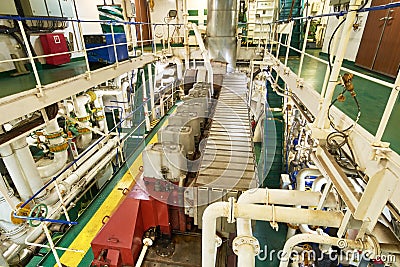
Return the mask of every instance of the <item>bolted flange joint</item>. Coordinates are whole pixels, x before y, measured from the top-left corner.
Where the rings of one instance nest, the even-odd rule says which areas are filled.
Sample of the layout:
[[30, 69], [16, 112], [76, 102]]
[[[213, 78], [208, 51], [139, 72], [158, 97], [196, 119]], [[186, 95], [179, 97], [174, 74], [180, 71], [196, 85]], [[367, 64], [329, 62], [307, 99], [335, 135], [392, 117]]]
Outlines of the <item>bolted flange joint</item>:
[[257, 255], [260, 253], [260, 246], [259, 242], [255, 237], [249, 236], [239, 236], [234, 239], [232, 244], [232, 248], [235, 254], [238, 255], [239, 249], [242, 245], [249, 245], [253, 247], [254, 254]]

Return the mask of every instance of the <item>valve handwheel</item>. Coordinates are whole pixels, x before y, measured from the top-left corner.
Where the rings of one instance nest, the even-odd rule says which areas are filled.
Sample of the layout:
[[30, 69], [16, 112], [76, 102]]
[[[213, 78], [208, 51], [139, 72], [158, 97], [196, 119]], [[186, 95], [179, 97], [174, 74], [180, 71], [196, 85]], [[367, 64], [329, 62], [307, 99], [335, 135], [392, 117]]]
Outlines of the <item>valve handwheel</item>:
[[[31, 211], [29, 215], [29, 217], [36, 218], [46, 218], [46, 217], [48, 213], [48, 209], [47, 205], [41, 203], [35, 206], [34, 207]], [[30, 219], [29, 221], [29, 225], [33, 227], [36, 227], [40, 225], [41, 223], [40, 219], [39, 221]]]

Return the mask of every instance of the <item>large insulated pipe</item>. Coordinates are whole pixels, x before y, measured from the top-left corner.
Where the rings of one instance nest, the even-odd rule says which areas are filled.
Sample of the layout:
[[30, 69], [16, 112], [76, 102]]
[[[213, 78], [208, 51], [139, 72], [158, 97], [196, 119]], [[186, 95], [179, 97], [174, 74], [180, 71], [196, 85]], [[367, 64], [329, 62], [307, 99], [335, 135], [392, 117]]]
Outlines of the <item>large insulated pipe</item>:
[[236, 67], [237, 53], [236, 31], [238, 18], [237, 13], [237, 0], [208, 0], [207, 32], [207, 38], [208, 48], [211, 58], [215, 61], [228, 62], [228, 72], [234, 71]]
[[[87, 104], [92, 101], [95, 100], [96, 96], [95, 94], [87, 94], [89, 93], [75, 97], [74, 95], [73, 100], [74, 106], [77, 119], [85, 125], [91, 127], [90, 118], [90, 117], [86, 109], [86, 104]], [[77, 142], [76, 140], [77, 147], [81, 149], [85, 149], [89, 145], [92, 140], [92, 132], [87, 128], [81, 128], [81, 127], [77, 130], [81, 133], [80, 134], [77, 138]]]
[[[21, 165], [21, 170], [24, 174], [31, 189], [34, 194], [41, 189], [44, 185], [39, 172], [36, 166], [35, 162], [27, 144], [26, 138], [25, 136], [13, 142], [11, 146], [15, 152], [16, 157]], [[45, 190], [36, 197], [39, 198], [45, 194]]]
[[26, 201], [28, 199], [33, 195], [31, 190], [28, 184], [22, 171], [16, 156], [13, 151], [11, 145], [7, 144], [0, 147], [0, 154], [6, 167], [9, 174], [19, 194], [22, 201]]

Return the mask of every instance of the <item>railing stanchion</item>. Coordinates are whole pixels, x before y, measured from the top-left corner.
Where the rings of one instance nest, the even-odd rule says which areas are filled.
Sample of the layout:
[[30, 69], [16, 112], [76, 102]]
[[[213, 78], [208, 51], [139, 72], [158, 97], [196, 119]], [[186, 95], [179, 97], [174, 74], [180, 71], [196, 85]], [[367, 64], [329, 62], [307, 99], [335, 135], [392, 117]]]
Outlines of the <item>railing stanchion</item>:
[[23, 40], [26, 45], [26, 47], [30, 63], [35, 77], [37, 88], [39, 91], [39, 95], [42, 95], [42, 85], [40, 79], [33, 56], [32, 51], [30, 45], [27, 45], [30, 43], [27, 38], [27, 37], [22, 21], [19, 20], [18, 23]]

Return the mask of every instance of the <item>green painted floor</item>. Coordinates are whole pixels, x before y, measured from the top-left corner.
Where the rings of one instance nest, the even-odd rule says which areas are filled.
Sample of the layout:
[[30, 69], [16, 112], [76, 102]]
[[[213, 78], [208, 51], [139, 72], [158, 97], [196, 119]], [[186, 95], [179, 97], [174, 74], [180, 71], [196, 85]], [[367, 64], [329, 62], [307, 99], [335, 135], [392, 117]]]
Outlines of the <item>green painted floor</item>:
[[[375, 135], [391, 92], [390, 88], [366, 80], [355, 76], [353, 82], [361, 108], [361, 116], [359, 122], [360, 125], [373, 135]], [[327, 66], [314, 59], [305, 56], [303, 71], [301, 75], [305, 82], [318, 92], [321, 92], [324, 78]], [[393, 150], [400, 154], [400, 138], [397, 132], [397, 128], [400, 122], [400, 102], [398, 98], [389, 121], [387, 128], [383, 137], [383, 141], [390, 142]], [[347, 101], [335, 105], [351, 118], [356, 119], [357, 111], [353, 101], [349, 95], [346, 95]], [[298, 73], [299, 62], [299, 58], [290, 58], [287, 65], [296, 73]], [[362, 69], [351, 64], [345, 63], [345, 67], [350, 68], [367, 75], [380, 76]], [[320, 50], [316, 49], [311, 49], [306, 51], [318, 57]], [[336, 98], [342, 89], [341, 86], [337, 86], [334, 97]], [[379, 77], [382, 79], [393, 83], [395, 80], [385, 77]]]
[[[38, 70], [40, 78], [42, 85], [46, 85], [82, 74], [86, 72], [86, 66], [85, 61], [81, 60], [77, 60], [57, 67], [50, 67], [46, 66], [43, 68], [40, 66], [38, 66]], [[0, 98], [4, 97], [25, 91], [36, 88], [36, 81], [33, 72], [28, 73], [30, 74], [12, 77], [10, 72], [2, 73], [0, 77]]]

